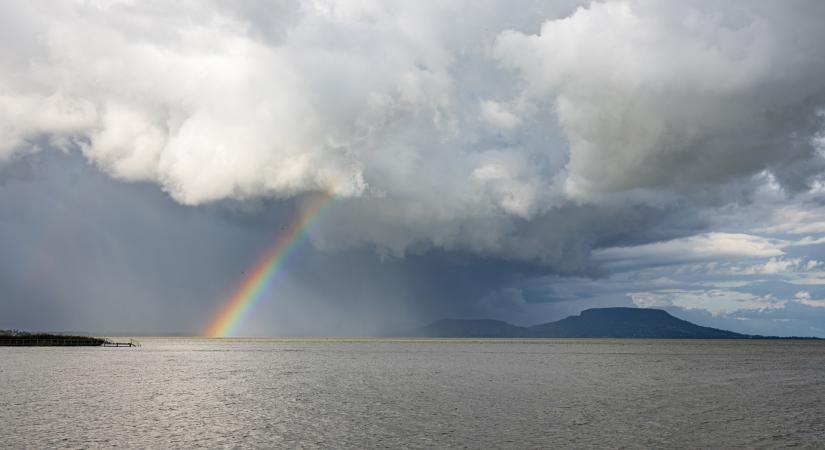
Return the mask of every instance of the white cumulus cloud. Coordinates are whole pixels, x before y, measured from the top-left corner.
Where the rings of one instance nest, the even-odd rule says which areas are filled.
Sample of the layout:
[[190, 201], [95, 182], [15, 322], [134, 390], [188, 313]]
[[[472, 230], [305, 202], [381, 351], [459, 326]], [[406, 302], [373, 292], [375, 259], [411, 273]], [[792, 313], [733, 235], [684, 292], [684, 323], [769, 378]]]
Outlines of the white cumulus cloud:
[[495, 55], [506, 65], [521, 73], [526, 85], [524, 95], [538, 102], [552, 101], [570, 144], [568, 192], [581, 198], [599, 192], [647, 187], [678, 188], [704, 182], [714, 182], [761, 169], [774, 164], [806, 158], [815, 151], [809, 139], [819, 125], [817, 115], [825, 89], [825, 57], [820, 46], [825, 37], [822, 3], [809, 2], [726, 2], [712, 6], [703, 2], [663, 2], [641, 1], [594, 2], [568, 17], [545, 22], [538, 33], [505, 32], [496, 40]]

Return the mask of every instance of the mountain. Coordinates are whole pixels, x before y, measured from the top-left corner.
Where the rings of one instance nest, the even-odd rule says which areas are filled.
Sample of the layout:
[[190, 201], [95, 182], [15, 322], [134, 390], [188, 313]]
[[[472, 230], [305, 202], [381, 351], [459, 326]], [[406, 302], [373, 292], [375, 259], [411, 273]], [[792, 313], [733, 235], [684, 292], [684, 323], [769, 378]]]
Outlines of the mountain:
[[762, 337], [742, 334], [724, 330], [700, 326], [673, 316], [664, 310], [640, 308], [615, 307], [590, 309], [583, 311], [577, 316], [571, 316], [561, 320], [530, 327], [522, 327], [496, 320], [476, 320], [442, 319], [417, 330], [410, 335], [432, 337], [487, 337], [510, 338], [640, 338], [663, 339], [745, 339]]
[[527, 328], [535, 337], [581, 337], [629, 338], [732, 339], [750, 338], [752, 336], [724, 330], [700, 326], [673, 316], [664, 310], [640, 308], [615, 308], [601, 308], [582, 311], [579, 316], [573, 316], [557, 321]]

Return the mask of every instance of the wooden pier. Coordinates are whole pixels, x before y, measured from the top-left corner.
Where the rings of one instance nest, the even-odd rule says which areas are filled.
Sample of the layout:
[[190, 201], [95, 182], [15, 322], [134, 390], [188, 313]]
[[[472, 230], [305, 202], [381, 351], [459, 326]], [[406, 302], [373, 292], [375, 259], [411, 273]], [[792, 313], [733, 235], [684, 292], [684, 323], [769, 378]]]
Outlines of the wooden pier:
[[115, 342], [107, 340], [101, 345], [104, 347], [140, 347], [140, 344], [134, 342], [130, 340], [129, 342]]

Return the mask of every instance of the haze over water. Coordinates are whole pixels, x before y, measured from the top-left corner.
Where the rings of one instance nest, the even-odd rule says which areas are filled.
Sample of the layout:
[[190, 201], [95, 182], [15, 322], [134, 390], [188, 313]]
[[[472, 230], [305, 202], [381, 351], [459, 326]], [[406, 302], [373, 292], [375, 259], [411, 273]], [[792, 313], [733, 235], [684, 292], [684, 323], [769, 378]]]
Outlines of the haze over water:
[[124, 448], [189, 448], [201, 446], [314, 448], [417, 447], [526, 448], [606, 446], [611, 447], [818, 447], [825, 439], [825, 344], [808, 341], [665, 341], [619, 340], [455, 341], [423, 340], [266, 340], [144, 339], [141, 349], [69, 348], [0, 348], [0, 448]]

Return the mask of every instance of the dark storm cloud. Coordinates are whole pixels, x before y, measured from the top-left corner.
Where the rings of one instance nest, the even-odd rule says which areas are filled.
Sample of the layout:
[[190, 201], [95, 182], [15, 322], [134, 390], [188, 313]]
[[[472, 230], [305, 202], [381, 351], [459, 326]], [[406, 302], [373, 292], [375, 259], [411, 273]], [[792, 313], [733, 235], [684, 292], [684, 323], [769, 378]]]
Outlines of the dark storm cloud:
[[[0, 263], [0, 284], [4, 290], [0, 309], [0, 327], [104, 332], [199, 333], [207, 321], [286, 223], [294, 218], [297, 208], [292, 200], [245, 203], [228, 202], [201, 207], [179, 206], [151, 184], [126, 184], [109, 179], [76, 155], [47, 152], [25, 157], [5, 167], [0, 195], [0, 245], [4, 249]], [[543, 273], [537, 265], [508, 263], [459, 253], [431, 252], [381, 261], [371, 249], [337, 252], [318, 252], [307, 242], [289, 261], [285, 273], [278, 277], [260, 311], [266, 320], [249, 323], [253, 333], [312, 334], [335, 333], [373, 334], [394, 327], [410, 327], [433, 317], [482, 313], [472, 303], [500, 285], [515, 282], [527, 275]]]

